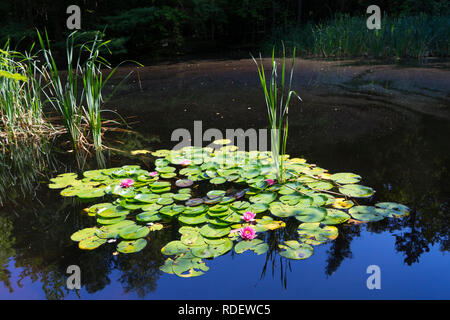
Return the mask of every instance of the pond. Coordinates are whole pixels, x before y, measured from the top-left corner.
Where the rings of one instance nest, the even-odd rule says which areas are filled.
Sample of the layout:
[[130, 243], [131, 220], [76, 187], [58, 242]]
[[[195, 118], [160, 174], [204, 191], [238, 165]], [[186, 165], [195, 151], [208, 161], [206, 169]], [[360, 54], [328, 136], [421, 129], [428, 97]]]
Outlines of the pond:
[[[55, 157], [48, 166], [47, 174], [34, 177], [39, 183], [31, 189], [23, 200], [13, 192], [21, 183], [18, 179], [11, 188], [12, 199], [5, 201], [0, 210], [0, 299], [322, 299], [449, 299], [450, 276], [447, 271], [449, 266], [450, 186], [450, 149], [447, 144], [450, 134], [450, 120], [441, 112], [423, 112], [422, 107], [430, 103], [448, 106], [448, 99], [429, 95], [414, 102], [419, 92], [392, 89], [391, 84], [378, 86], [376, 93], [347, 74], [349, 68], [361, 75], [364, 70], [342, 64], [336, 73], [319, 74], [305, 63], [304, 75], [297, 79], [298, 91], [304, 102], [294, 102], [290, 116], [288, 151], [292, 158], [302, 158], [332, 172], [353, 172], [363, 177], [362, 183], [375, 189], [374, 202], [399, 202], [411, 208], [409, 216], [360, 224], [346, 224], [338, 227], [340, 235], [334, 240], [314, 247], [314, 254], [306, 260], [289, 260], [272, 251], [259, 255], [249, 251], [239, 254], [232, 251], [213, 259], [204, 259], [210, 270], [198, 277], [182, 278], [160, 271], [167, 258], [160, 251], [167, 243], [180, 238], [177, 226], [171, 226], [152, 233], [146, 247], [138, 253], [114, 255], [116, 244], [106, 244], [94, 250], [80, 250], [70, 237], [75, 231], [95, 225], [95, 219], [81, 212], [89, 204], [60, 196], [59, 190], [48, 189], [48, 178], [75, 170], [67, 155]], [[153, 159], [143, 154], [131, 155], [132, 150], [171, 149], [178, 141], [171, 141], [172, 132], [179, 127], [194, 133], [194, 121], [202, 121], [203, 131], [214, 127], [224, 132], [227, 128], [260, 129], [267, 127], [264, 100], [253, 73], [248, 73], [241, 62], [220, 61], [207, 64], [186, 63], [170, 66], [160, 66], [136, 79], [108, 104], [127, 119], [134, 131], [109, 133], [105, 138], [113, 150], [105, 156], [106, 167], [136, 165], [153, 172]], [[77, 264], [81, 270], [81, 289], [77, 291], [66, 288], [67, 268]], [[368, 266], [378, 266], [381, 274], [381, 289], [368, 290]], [[98, 162], [93, 159], [85, 165], [84, 170], [98, 168]]]

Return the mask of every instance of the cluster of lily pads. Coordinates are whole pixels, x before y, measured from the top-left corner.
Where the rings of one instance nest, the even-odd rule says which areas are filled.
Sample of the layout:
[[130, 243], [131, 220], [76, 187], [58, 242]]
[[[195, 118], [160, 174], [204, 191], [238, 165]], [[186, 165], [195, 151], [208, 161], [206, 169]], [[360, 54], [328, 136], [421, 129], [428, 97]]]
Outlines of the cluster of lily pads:
[[[265, 238], [268, 231], [286, 227], [286, 219], [294, 218], [299, 221], [297, 238], [278, 243], [278, 254], [289, 259], [306, 259], [312, 255], [314, 246], [336, 239], [339, 233], [335, 225], [352, 222], [373, 222], [389, 217], [400, 217], [408, 214], [409, 209], [405, 205], [389, 202], [377, 203], [373, 206], [357, 204], [360, 198], [371, 198], [375, 191], [371, 188], [359, 184], [361, 176], [351, 173], [330, 174], [324, 169], [308, 163], [303, 159], [284, 156], [285, 183], [277, 181], [270, 152], [240, 151], [234, 146], [228, 144], [217, 149], [193, 147], [186, 147], [180, 150], [160, 150], [153, 152], [155, 168], [152, 172], [133, 165], [114, 168], [85, 171], [82, 178], [74, 173], [61, 174], [51, 180], [50, 188], [62, 189], [61, 196], [75, 196], [81, 199], [105, 198], [112, 201], [97, 203], [85, 209], [88, 214], [96, 218], [97, 225], [73, 233], [71, 239], [78, 242], [81, 249], [92, 250], [106, 243], [119, 241], [115, 253], [133, 253], [141, 251], [150, 239], [150, 233], [159, 231], [169, 224], [178, 222], [180, 238], [166, 244], [160, 251], [168, 257], [160, 270], [183, 277], [199, 276], [209, 269], [203, 260], [220, 256], [234, 249], [237, 254], [249, 251], [263, 255], [269, 248]], [[207, 188], [203, 195], [200, 191], [205, 184]], [[227, 143], [219, 140], [216, 144]]]

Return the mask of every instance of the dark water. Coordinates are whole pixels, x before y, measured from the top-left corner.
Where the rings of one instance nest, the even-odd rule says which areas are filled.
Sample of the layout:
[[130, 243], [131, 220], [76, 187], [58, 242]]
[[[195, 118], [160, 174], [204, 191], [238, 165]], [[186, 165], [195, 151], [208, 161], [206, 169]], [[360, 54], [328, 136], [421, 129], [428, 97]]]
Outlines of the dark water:
[[[177, 227], [154, 234], [145, 249], [137, 254], [113, 256], [115, 245], [105, 245], [93, 251], [81, 251], [69, 238], [74, 231], [95, 224], [93, 219], [80, 214], [80, 210], [88, 205], [59, 196], [58, 192], [47, 189], [45, 176], [36, 176], [43, 183], [26, 199], [6, 202], [0, 210], [0, 299], [7, 299], [305, 299], [450, 299], [449, 253], [450, 199], [450, 122], [433, 117], [399, 111], [388, 104], [381, 107], [343, 105], [337, 97], [330, 97], [328, 105], [337, 107], [308, 110], [308, 102], [290, 120], [289, 154], [302, 157], [332, 172], [354, 172], [363, 176], [363, 183], [377, 190], [375, 201], [395, 201], [409, 206], [413, 210], [407, 218], [385, 220], [375, 223], [339, 227], [339, 238], [329, 244], [317, 246], [312, 257], [303, 261], [286, 260], [273, 252], [260, 256], [247, 252], [240, 255], [228, 254], [206, 262], [211, 269], [201, 277], [185, 279], [160, 272], [159, 268], [166, 260], [159, 250], [168, 242], [178, 237]], [[203, 119], [203, 128], [265, 128], [264, 108], [255, 88], [220, 92], [221, 98], [213, 99], [214, 92], [200, 89], [192, 92], [172, 92], [171, 99], [152, 100], [144, 93], [125, 96], [120, 102], [122, 115], [138, 115], [133, 126], [137, 133], [109, 135], [108, 143], [122, 150], [169, 148], [175, 144], [170, 141], [171, 131], [180, 127], [192, 130], [194, 120]], [[66, 289], [67, 267], [74, 264], [81, 267], [82, 289], [78, 292]], [[128, 164], [151, 165], [146, 160], [117, 153], [106, 159], [107, 167]], [[368, 290], [366, 268], [375, 264], [381, 269], [381, 290]], [[55, 162], [56, 172], [72, 170], [65, 158]], [[239, 110], [230, 108], [232, 98], [234, 107], [241, 106]]]

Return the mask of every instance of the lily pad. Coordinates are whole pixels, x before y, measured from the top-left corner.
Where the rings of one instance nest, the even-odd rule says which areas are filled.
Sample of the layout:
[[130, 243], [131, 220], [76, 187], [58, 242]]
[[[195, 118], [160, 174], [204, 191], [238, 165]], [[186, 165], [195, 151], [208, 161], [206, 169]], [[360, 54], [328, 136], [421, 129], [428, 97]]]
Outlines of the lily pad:
[[103, 244], [108, 240], [99, 238], [98, 237], [94, 235], [94, 236], [89, 237], [80, 241], [79, 244], [79, 248], [85, 250], [92, 250], [97, 248]]
[[300, 242], [293, 240], [289, 240], [291, 241], [285, 241], [284, 244], [279, 244], [278, 247], [282, 250], [278, 252], [280, 253], [279, 254], [284, 257], [290, 259], [298, 260], [305, 259], [309, 258], [313, 253], [313, 247], [307, 244], [303, 243], [298, 243]]
[[259, 255], [264, 253], [268, 251], [269, 248], [267, 244], [263, 241], [259, 239], [252, 239], [254, 240], [246, 241], [241, 241], [236, 244], [234, 249], [236, 253], [240, 254], [248, 250], [250, 250], [254, 252]]
[[131, 253], [135, 253], [141, 251], [147, 244], [147, 240], [142, 238], [140, 239], [129, 241], [121, 241], [117, 246], [117, 251], [128, 254]]
[[349, 209], [350, 216], [351, 215], [354, 219], [362, 221], [374, 222], [379, 221], [385, 218], [388, 214], [385, 209], [376, 208], [371, 206], [355, 206]]
[[298, 229], [298, 233], [302, 242], [314, 245], [320, 244], [325, 242], [329, 240], [333, 240], [337, 238], [338, 234], [338, 229], [333, 226], [323, 226], [318, 222], [314, 223], [303, 223], [299, 225]]
[[203, 214], [192, 216], [181, 214], [178, 218], [179, 221], [185, 224], [192, 225], [196, 225], [201, 224], [207, 222], [208, 218], [207, 218], [206, 214]]
[[233, 245], [233, 243], [230, 239], [224, 238], [214, 243], [210, 243], [205, 246], [195, 247], [191, 249], [193, 255], [200, 258], [214, 258], [223, 255], [232, 249]]
[[385, 210], [385, 214], [389, 217], [393, 217], [397, 218], [408, 215], [410, 210], [407, 206], [400, 204], [392, 202], [381, 202], [374, 205], [377, 207]]
[[361, 180], [361, 176], [358, 175], [353, 173], [338, 173], [331, 175], [329, 178], [334, 181], [340, 184], [352, 184], [357, 183]]
[[269, 204], [274, 201], [277, 197], [277, 194], [274, 192], [266, 191], [268, 192], [262, 192], [249, 198], [249, 200], [253, 203], [264, 203]]
[[330, 225], [335, 225], [344, 223], [350, 219], [350, 215], [341, 210], [340, 210], [328, 208], [326, 210], [327, 212], [325, 218], [321, 221], [320, 222], [321, 224]]
[[85, 228], [81, 230], [77, 231], [70, 236], [71, 240], [78, 242], [90, 237], [94, 236], [98, 228], [94, 227], [90, 228]]
[[226, 236], [230, 233], [231, 229], [232, 228], [226, 227], [219, 227], [208, 224], [207, 224], [200, 228], [200, 233], [203, 237], [212, 238], [221, 238]]
[[375, 192], [372, 188], [365, 186], [354, 184], [348, 184], [340, 187], [339, 190], [342, 194], [352, 197], [357, 197], [364, 198], [372, 196]]
[[136, 215], [136, 220], [140, 222], [153, 222], [160, 221], [162, 218], [158, 211], [154, 210], [155, 211], [146, 211]]
[[328, 211], [324, 208], [318, 207], [307, 207], [305, 208], [299, 208], [295, 210], [295, 218], [300, 221], [305, 222], [317, 222], [322, 221], [325, 217]]
[[193, 185], [193, 181], [189, 179], [180, 179], [175, 182], [175, 184], [177, 187], [184, 188], [189, 187]]
[[145, 227], [136, 225], [132, 225], [127, 227], [120, 230], [119, 236], [124, 239], [127, 240], [132, 240], [142, 238], [146, 236], [147, 236], [150, 231], [148, 227]]

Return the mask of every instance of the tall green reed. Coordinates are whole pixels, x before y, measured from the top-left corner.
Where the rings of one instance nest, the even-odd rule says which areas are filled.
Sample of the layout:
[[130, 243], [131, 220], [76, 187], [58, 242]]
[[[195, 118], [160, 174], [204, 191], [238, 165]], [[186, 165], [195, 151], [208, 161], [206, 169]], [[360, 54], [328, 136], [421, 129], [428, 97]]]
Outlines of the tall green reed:
[[[72, 142], [73, 149], [77, 152], [81, 150], [88, 151], [92, 142], [93, 148], [97, 151], [101, 151], [103, 147], [102, 141], [103, 123], [101, 113], [105, 111], [114, 111], [102, 109], [105, 100], [102, 93], [105, 86], [122, 63], [112, 69], [110, 64], [101, 54], [103, 49], [108, 51], [107, 44], [111, 41], [103, 41], [101, 32], [96, 32], [94, 39], [77, 44], [76, 31], [67, 36], [66, 45], [67, 68], [65, 72], [60, 72], [51, 49], [49, 38], [46, 32], [43, 37], [38, 30], [38, 37], [44, 59], [44, 63], [40, 71], [43, 76], [49, 78], [48, 87], [44, 91], [48, 100], [62, 117], [64, 125]], [[131, 73], [122, 79], [110, 96], [115, 92], [120, 85]], [[107, 76], [103, 76], [102, 68], [110, 70]]]
[[260, 63], [252, 56], [252, 58], [256, 65], [261, 86], [263, 90], [268, 114], [268, 118], [271, 131], [271, 140], [272, 166], [279, 182], [285, 182], [286, 179], [284, 165], [288, 134], [288, 113], [292, 95], [301, 100], [300, 96], [292, 89], [292, 84], [294, 68], [295, 64], [296, 48], [293, 49], [292, 62], [288, 81], [286, 84], [286, 55], [284, 43], [283, 44], [283, 52], [281, 72], [281, 78], [279, 78], [278, 67], [275, 57], [275, 47], [272, 48], [271, 69], [270, 78], [266, 78], [263, 60], [260, 53]]

